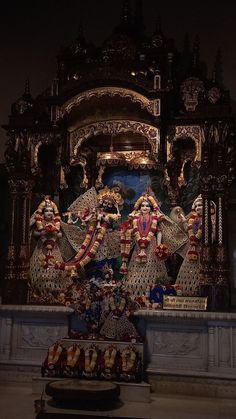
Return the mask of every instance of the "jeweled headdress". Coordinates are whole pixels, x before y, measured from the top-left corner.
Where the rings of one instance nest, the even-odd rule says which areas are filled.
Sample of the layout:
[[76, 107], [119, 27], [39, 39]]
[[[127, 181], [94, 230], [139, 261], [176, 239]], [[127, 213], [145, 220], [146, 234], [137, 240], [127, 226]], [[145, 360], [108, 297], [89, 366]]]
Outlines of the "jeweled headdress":
[[98, 199], [100, 204], [107, 200], [113, 203], [114, 206], [118, 206], [119, 208], [123, 205], [124, 201], [120, 193], [113, 191], [115, 190], [110, 190], [107, 186], [105, 188], [99, 191]]
[[[192, 210], [194, 210], [195, 212], [196, 206], [199, 202], [202, 203], [203, 203], [203, 199], [201, 193], [194, 201], [192, 205]], [[214, 214], [216, 210], [216, 206], [215, 202], [211, 200], [210, 203], [210, 205], [211, 213]]]
[[146, 201], [149, 202], [153, 209], [153, 211], [157, 211], [160, 210], [160, 204], [158, 200], [156, 198], [153, 192], [149, 186], [144, 193], [139, 197], [134, 206], [134, 209], [137, 210], [139, 209], [142, 203], [142, 202]]
[[45, 209], [49, 207], [51, 207], [53, 209], [54, 215], [58, 215], [59, 213], [57, 206], [53, 201], [51, 201], [49, 196], [45, 196], [44, 199], [39, 205], [36, 212], [39, 214], [42, 214]]

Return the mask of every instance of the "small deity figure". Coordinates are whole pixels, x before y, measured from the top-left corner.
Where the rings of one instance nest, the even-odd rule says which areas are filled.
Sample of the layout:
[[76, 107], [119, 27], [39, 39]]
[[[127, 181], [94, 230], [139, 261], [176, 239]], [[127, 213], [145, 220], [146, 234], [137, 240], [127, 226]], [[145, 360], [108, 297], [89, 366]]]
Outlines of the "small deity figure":
[[[200, 194], [194, 201], [192, 206], [192, 210], [188, 218], [188, 231], [189, 241], [187, 250], [186, 255], [182, 264], [180, 268], [176, 282], [176, 285], [180, 286], [182, 290], [182, 294], [185, 296], [198, 296], [199, 287], [201, 280], [201, 267], [200, 256], [201, 250], [202, 228], [202, 218], [203, 204], [202, 197]], [[215, 211], [214, 204], [211, 200], [211, 213], [212, 231], [214, 235], [214, 217]]]
[[130, 345], [129, 345], [122, 351], [121, 356], [120, 374], [120, 378], [124, 380], [125, 381], [139, 381], [141, 376], [141, 357], [139, 353], [134, 346]]
[[86, 348], [84, 352], [84, 365], [82, 375], [83, 376], [87, 378], [94, 378], [98, 376], [100, 370], [101, 354], [101, 350], [94, 344], [90, 345], [92, 346]]
[[131, 306], [131, 299], [129, 295], [125, 289], [120, 285], [118, 285], [108, 292], [107, 299], [107, 304], [108, 314], [106, 317], [102, 327], [101, 326], [100, 334], [108, 339], [120, 340], [135, 339], [138, 335], [134, 325], [128, 318], [129, 314], [129, 306]]
[[63, 367], [63, 375], [67, 376], [68, 377], [78, 377], [81, 370], [81, 358], [83, 354], [83, 351], [79, 345], [75, 344], [74, 344], [67, 349], [67, 353], [65, 363]]
[[31, 218], [32, 236], [38, 240], [30, 260], [30, 275], [31, 277], [30, 302], [55, 302], [58, 293], [63, 291], [69, 285], [70, 279], [62, 272], [58, 273], [53, 267], [56, 260], [62, 261], [63, 260], [59, 246], [59, 241], [62, 236], [61, 227], [61, 219], [56, 205], [47, 195], [37, 208], [37, 209]]
[[118, 370], [118, 360], [120, 356], [120, 354], [118, 350], [115, 345], [110, 344], [105, 350], [102, 355], [101, 366], [101, 377], [107, 380], [109, 380], [117, 378]]
[[160, 211], [159, 203], [149, 188], [137, 201], [134, 206], [134, 210], [129, 216], [129, 221], [120, 226], [122, 230], [121, 237], [121, 251], [122, 261], [121, 272], [126, 275], [125, 284], [131, 295], [138, 297], [145, 295], [150, 290], [150, 286], [168, 277], [165, 262], [167, 258], [187, 241], [187, 236], [174, 222]]
[[42, 376], [53, 377], [57, 377], [61, 375], [62, 364], [63, 364], [66, 354], [65, 348], [61, 345], [61, 343], [57, 341], [53, 345], [49, 347], [48, 351], [47, 356], [42, 366]]

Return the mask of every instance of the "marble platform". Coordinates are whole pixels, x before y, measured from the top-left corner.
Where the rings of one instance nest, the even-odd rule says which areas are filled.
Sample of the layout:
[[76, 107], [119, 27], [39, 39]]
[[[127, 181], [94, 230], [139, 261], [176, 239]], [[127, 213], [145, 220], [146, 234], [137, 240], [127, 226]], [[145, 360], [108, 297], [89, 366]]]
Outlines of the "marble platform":
[[15, 380], [20, 379], [24, 376], [25, 381], [31, 381], [32, 374], [39, 373], [42, 363], [46, 356], [48, 347], [56, 341], [68, 336], [69, 316], [74, 312], [70, 308], [62, 306], [48, 306], [26, 305], [0, 305], [0, 377], [5, 377], [5, 379]]
[[[150, 383], [154, 392], [207, 395], [211, 397], [236, 397], [236, 313], [160, 310], [141, 310], [135, 313], [139, 325], [146, 337], [144, 348], [144, 360], [145, 380]], [[32, 381], [32, 376], [40, 376], [40, 367], [45, 358], [48, 347], [57, 340], [60, 340], [67, 336], [70, 316], [74, 311], [66, 307], [28, 306], [12, 306], [0, 305], [0, 378], [12, 381], [21, 381], [23, 376], [24, 381]]]

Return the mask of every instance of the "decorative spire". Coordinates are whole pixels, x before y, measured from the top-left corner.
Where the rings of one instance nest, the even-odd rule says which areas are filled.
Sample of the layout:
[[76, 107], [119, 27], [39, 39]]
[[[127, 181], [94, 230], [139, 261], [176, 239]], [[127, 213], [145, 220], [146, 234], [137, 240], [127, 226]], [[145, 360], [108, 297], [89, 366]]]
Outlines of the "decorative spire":
[[123, 2], [122, 9], [121, 20], [123, 24], [126, 24], [131, 22], [131, 14], [130, 1], [128, 0], [124, 0]]
[[145, 28], [143, 14], [143, 4], [142, 0], [135, 0], [135, 6], [134, 17], [134, 21], [136, 29], [137, 32], [142, 35], [144, 31]]
[[187, 55], [188, 53], [189, 55], [190, 49], [190, 44], [189, 35], [190, 34], [186, 33], [185, 34], [184, 40], [183, 53]]
[[82, 39], [80, 38], [84, 39], [84, 27], [82, 22], [80, 22], [78, 26], [77, 33], [77, 39]]
[[31, 96], [30, 89], [30, 82], [28, 77], [25, 82], [25, 87], [24, 96]]
[[222, 55], [221, 50], [219, 47], [216, 54], [214, 69], [215, 76], [215, 80], [221, 85], [223, 85], [223, 72]]
[[158, 33], [162, 32], [161, 17], [159, 14], [156, 19], [155, 28], [155, 32]]
[[199, 39], [198, 34], [195, 38], [193, 46], [193, 68], [194, 70], [198, 70], [199, 68], [199, 52], [200, 48], [199, 43]]

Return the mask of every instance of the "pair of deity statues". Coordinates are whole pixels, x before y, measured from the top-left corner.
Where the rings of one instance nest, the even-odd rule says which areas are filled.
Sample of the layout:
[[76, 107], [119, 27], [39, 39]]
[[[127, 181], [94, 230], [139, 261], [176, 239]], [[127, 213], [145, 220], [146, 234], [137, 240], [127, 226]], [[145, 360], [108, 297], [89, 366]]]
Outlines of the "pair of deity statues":
[[[133, 210], [126, 221], [119, 224], [123, 202], [122, 197], [118, 190], [106, 188], [97, 193], [94, 187], [79, 197], [68, 209], [69, 219], [69, 224], [64, 222], [60, 218], [56, 205], [47, 197], [43, 201], [32, 218], [33, 236], [39, 239], [32, 255], [30, 264], [31, 278], [31, 301], [53, 302], [52, 298], [58, 299], [58, 295], [66, 290], [73, 281], [74, 276], [81, 278], [85, 276], [85, 268], [92, 262], [101, 267], [111, 261], [121, 258], [120, 272], [124, 275], [123, 284], [133, 297], [138, 297], [146, 295], [152, 284], [166, 281], [168, 277], [166, 259], [177, 252], [184, 258], [179, 271], [176, 283], [182, 290], [183, 295], [197, 295], [201, 277], [200, 253], [202, 229], [202, 199], [200, 195], [194, 202], [191, 213], [186, 218], [180, 208], [175, 208], [169, 217], [162, 212], [158, 201], [151, 190], [147, 190], [136, 202]], [[79, 226], [72, 223], [74, 219], [79, 220]]]

